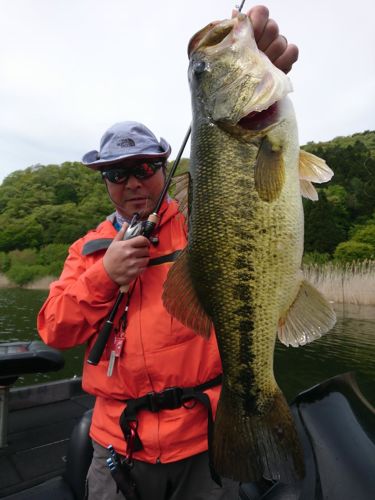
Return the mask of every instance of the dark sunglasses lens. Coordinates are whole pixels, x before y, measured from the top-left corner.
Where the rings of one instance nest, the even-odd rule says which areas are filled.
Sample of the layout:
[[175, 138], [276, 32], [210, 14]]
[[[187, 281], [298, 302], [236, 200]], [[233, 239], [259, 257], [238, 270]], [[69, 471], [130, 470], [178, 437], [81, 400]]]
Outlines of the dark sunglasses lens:
[[163, 162], [159, 161], [154, 161], [156, 162], [143, 162], [139, 164], [132, 169], [133, 170], [133, 174], [136, 178], [141, 179], [146, 179], [152, 177], [156, 172], [159, 169], [163, 166]]
[[134, 176], [138, 179], [146, 179], [152, 177], [156, 172], [159, 169], [165, 164], [161, 161], [155, 161], [153, 162], [143, 162], [131, 167], [129, 167], [122, 169], [114, 169], [107, 171], [102, 172], [102, 176], [110, 182], [112, 183], [119, 184], [126, 182], [130, 176]]
[[119, 184], [126, 182], [126, 181], [128, 177], [129, 176], [127, 171], [123, 169], [114, 169], [112, 170], [106, 171], [102, 173], [102, 176], [110, 182], [112, 183]]

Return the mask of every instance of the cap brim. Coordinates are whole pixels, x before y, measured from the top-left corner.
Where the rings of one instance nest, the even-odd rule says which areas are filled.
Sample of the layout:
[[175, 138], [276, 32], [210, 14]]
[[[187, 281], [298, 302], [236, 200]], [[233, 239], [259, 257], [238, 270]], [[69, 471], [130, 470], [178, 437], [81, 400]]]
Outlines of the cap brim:
[[111, 158], [99, 159], [99, 152], [95, 150], [89, 152], [84, 155], [81, 161], [84, 165], [95, 170], [102, 170], [105, 166], [123, 162], [124, 160], [129, 159], [156, 158], [168, 158], [171, 152], [171, 147], [165, 140], [161, 138], [160, 143], [166, 149], [159, 153], [147, 153], [131, 154], [118, 156]]

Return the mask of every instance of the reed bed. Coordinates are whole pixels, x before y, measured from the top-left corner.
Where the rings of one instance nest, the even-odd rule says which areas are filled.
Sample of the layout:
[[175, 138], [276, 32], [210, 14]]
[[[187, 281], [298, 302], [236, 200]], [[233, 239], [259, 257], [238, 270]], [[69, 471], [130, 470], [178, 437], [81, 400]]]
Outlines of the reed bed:
[[303, 266], [303, 272], [305, 277], [330, 301], [337, 303], [345, 303], [367, 305], [375, 305], [375, 260], [366, 260], [364, 261], [355, 261], [346, 264], [342, 264], [335, 262], [330, 262], [323, 264], [307, 264]]

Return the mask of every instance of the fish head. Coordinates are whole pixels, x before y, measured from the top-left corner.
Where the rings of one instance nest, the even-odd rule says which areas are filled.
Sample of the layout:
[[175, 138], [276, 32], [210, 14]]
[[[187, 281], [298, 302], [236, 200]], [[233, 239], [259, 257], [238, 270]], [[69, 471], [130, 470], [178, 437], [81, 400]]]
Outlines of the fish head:
[[240, 14], [233, 19], [212, 23], [201, 30], [190, 40], [188, 50], [190, 60], [189, 67], [189, 80], [194, 106], [199, 106], [201, 114], [208, 120], [236, 124], [243, 118], [253, 113], [259, 113], [270, 108], [292, 90], [289, 78], [280, 70], [273, 65], [266, 55], [259, 50], [256, 43], [252, 26], [248, 16]]

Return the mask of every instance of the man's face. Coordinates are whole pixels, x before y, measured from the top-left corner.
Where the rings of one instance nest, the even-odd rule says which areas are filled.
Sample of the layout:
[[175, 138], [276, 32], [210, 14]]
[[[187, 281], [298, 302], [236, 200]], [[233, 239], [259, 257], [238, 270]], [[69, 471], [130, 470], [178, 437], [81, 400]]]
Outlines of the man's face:
[[[165, 182], [165, 175], [163, 167], [156, 169], [155, 173], [148, 171], [146, 164], [156, 160], [148, 159], [146, 160], [137, 160], [122, 162], [111, 167], [113, 168], [106, 170], [109, 172], [119, 174], [112, 177], [116, 182], [111, 182], [111, 176], [112, 175], [104, 176], [105, 183], [111, 200], [120, 214], [130, 220], [135, 212], [139, 213], [140, 217], [144, 220], [152, 212], [158, 200]], [[145, 172], [146, 175], [153, 174], [149, 177], [141, 178]]]

